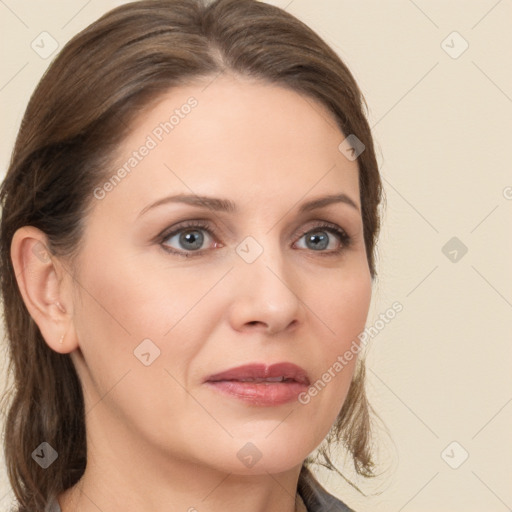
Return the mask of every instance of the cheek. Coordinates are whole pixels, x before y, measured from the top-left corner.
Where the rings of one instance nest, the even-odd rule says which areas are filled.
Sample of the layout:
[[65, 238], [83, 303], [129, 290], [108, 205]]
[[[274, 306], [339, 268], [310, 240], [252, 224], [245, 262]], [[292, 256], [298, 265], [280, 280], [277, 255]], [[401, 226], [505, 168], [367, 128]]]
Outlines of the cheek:
[[119, 257], [113, 252], [109, 252], [109, 258], [87, 256], [90, 261], [99, 261], [98, 265], [86, 271], [80, 278], [85, 293], [81, 292], [83, 302], [87, 303], [87, 310], [77, 312], [87, 319], [98, 318], [97, 329], [107, 329], [105, 333], [119, 332], [115, 339], [123, 338], [132, 344], [139, 340], [153, 336], [161, 341], [170, 335], [183, 319], [193, 313], [195, 306], [208, 291], [215, 281], [214, 276], [209, 280], [203, 279], [195, 272], [169, 266], [156, 268], [151, 265], [151, 258], [140, 257], [136, 254], [129, 257]]
[[372, 288], [371, 279], [367, 267], [361, 264], [361, 268], [348, 272], [340, 272], [339, 276], [334, 276], [325, 282], [323, 289], [316, 292], [314, 301], [310, 302], [317, 305], [319, 318], [325, 325], [330, 335], [325, 338], [326, 354], [332, 355], [333, 351], [337, 353], [341, 350], [345, 350], [358, 335], [364, 329], [371, 301]]
[[180, 382], [187, 382], [189, 364], [201, 349], [201, 343], [208, 338], [210, 326], [218, 310], [207, 295], [208, 291], [218, 279], [218, 275], [200, 277], [197, 272], [185, 271], [181, 268], [154, 268], [148, 261], [134, 256], [124, 258], [121, 251], [109, 250], [109, 258], [101, 257], [100, 252], [86, 254], [87, 261], [98, 261], [97, 265], [86, 267], [76, 279], [82, 285], [78, 288], [79, 298], [74, 319], [80, 345], [86, 367], [82, 369], [86, 379], [101, 397], [128, 371], [132, 372], [128, 380], [140, 377], [139, 394], [162, 385], [162, 378], [167, 386], [173, 382], [167, 370]]
[[[78, 360], [78, 370], [85, 391], [86, 407], [94, 411], [94, 421], [100, 423], [112, 414], [145, 435], [151, 437], [165, 436], [171, 428], [180, 429], [180, 422], [176, 422], [176, 414], [190, 406], [181, 384], [186, 382], [190, 363], [201, 348], [200, 341], [207, 338], [206, 326], [201, 323], [193, 306], [205, 292], [202, 287], [191, 288], [187, 283], [186, 277], [175, 271], [169, 283], [157, 278], [149, 271], [144, 274], [124, 262], [117, 266], [99, 265], [81, 276], [80, 306], [76, 309], [75, 324], [83, 357]], [[176, 289], [184, 291], [177, 294]], [[156, 422], [158, 429], [153, 429]]]
[[360, 271], [354, 271], [329, 280], [321, 290], [311, 295], [311, 310], [315, 306], [315, 312], [319, 319], [320, 325], [327, 327], [322, 331], [328, 334], [321, 337], [321, 348], [318, 352], [319, 365], [308, 392], [299, 398], [299, 402], [306, 407], [310, 407], [316, 417], [324, 419], [316, 424], [319, 437], [325, 436], [342, 407], [349, 389], [360, 349], [359, 334], [364, 330], [371, 299], [371, 278], [366, 267], [362, 265]]

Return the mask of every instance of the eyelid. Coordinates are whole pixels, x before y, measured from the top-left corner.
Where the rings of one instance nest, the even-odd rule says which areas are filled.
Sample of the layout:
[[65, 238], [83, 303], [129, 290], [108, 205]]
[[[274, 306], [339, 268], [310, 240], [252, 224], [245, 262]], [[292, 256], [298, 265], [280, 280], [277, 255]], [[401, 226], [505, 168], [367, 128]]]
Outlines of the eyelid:
[[304, 228], [297, 232], [302, 236], [308, 233], [313, 230], [317, 229], [326, 228], [330, 228], [336, 231], [340, 231], [341, 232], [348, 237], [349, 236], [346, 230], [342, 227], [335, 223], [328, 221], [317, 219], [318, 220], [308, 221], [314, 223], [310, 227]]

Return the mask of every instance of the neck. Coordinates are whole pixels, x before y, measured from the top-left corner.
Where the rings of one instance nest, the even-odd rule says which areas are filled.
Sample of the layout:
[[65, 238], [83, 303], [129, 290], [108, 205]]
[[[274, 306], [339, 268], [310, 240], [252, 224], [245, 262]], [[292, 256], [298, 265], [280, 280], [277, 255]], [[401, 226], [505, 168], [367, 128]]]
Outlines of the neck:
[[87, 470], [78, 484], [62, 494], [58, 499], [63, 512], [89, 512], [122, 510], [126, 512], [167, 512], [171, 510], [180, 510], [190, 512], [226, 512], [243, 510], [247, 512], [295, 512], [295, 502], [299, 468], [292, 474], [286, 473], [253, 477], [219, 473], [209, 474], [196, 466], [193, 470], [186, 469], [181, 465], [181, 479], [168, 474], [165, 483], [153, 481], [155, 474], [141, 476], [133, 467], [126, 468], [132, 475], [120, 472], [114, 477], [111, 471], [105, 472], [98, 467], [94, 470]]
[[239, 512], [294, 512], [297, 487], [301, 464], [283, 472], [273, 473], [262, 471], [258, 474], [238, 474], [207, 466], [195, 461], [189, 461], [170, 456], [137, 441], [136, 433], [126, 433], [122, 435], [88, 436], [87, 466], [81, 481], [58, 497], [62, 512], [112, 512], [122, 510], [126, 512], [167, 512], [171, 510], [187, 512]]

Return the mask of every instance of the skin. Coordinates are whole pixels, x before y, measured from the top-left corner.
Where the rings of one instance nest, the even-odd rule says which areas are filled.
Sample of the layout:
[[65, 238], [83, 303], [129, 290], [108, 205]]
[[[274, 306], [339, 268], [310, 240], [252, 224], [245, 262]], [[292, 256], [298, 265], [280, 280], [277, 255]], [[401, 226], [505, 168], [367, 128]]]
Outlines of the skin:
[[[139, 118], [118, 152], [116, 165], [122, 165], [170, 113], [194, 96], [199, 104], [103, 199], [92, 198], [93, 207], [86, 219], [83, 245], [73, 269], [55, 257], [43, 262], [32, 249], [47, 238], [33, 226], [19, 229], [12, 242], [12, 257], [24, 301], [51, 349], [71, 355], [84, 389], [89, 462], [81, 482], [58, 497], [63, 512], [110, 510], [153, 512], [196, 509], [200, 512], [227, 510], [292, 512], [301, 463], [325, 438], [345, 400], [355, 366], [356, 357], [306, 406], [295, 401], [274, 407], [260, 407], [222, 395], [202, 383], [208, 375], [251, 362], [293, 362], [306, 370], [312, 383], [321, 377], [364, 328], [370, 303], [372, 286], [363, 237], [357, 162], [348, 160], [337, 148], [345, 138], [324, 106], [288, 89], [226, 74], [210, 81], [171, 90]], [[193, 252], [175, 236], [161, 242], [157, 235], [185, 220], [206, 219], [214, 235], [205, 232], [200, 254], [189, 258], [165, 252], [164, 245], [183, 252]], [[152, 208], [139, 217], [142, 210], [163, 197], [180, 193], [205, 195], [233, 200], [240, 210], [235, 214], [175, 203]], [[326, 233], [319, 221], [332, 222], [346, 231], [353, 241], [337, 253], [333, 252], [344, 244], [330, 231], [328, 248], [314, 249], [302, 234], [305, 230]], [[358, 207], [339, 202], [299, 216], [296, 209], [305, 201], [343, 191]], [[253, 263], [247, 263], [234, 250], [248, 235], [254, 238], [264, 251]], [[160, 355], [147, 367], [134, 356], [134, 350], [147, 337], [160, 348]], [[252, 468], [244, 466], [236, 454], [249, 441], [263, 456]]]

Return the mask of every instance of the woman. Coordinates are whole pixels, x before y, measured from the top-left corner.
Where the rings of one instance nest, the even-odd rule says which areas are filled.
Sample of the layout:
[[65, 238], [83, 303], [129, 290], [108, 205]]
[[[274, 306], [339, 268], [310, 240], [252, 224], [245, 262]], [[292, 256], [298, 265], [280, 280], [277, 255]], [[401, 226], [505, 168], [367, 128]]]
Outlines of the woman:
[[[73, 38], [50, 66], [29, 102], [1, 192], [3, 211], [1, 230], [2, 289], [13, 376], [13, 395], [6, 422], [5, 449], [9, 475], [21, 511], [168, 510], [210, 511], [242, 508], [247, 511], [350, 510], [347, 505], [324, 490], [311, 474], [312, 453], [324, 440], [343, 443], [360, 475], [373, 476], [373, 462], [369, 444], [369, 408], [364, 389], [364, 367], [356, 340], [364, 329], [375, 274], [374, 250], [379, 228], [380, 178], [360, 92], [350, 72], [331, 49], [305, 25], [281, 9], [251, 0], [157, 0], [130, 3], [111, 11]], [[321, 446], [320, 455], [330, 464], [328, 451]]]

